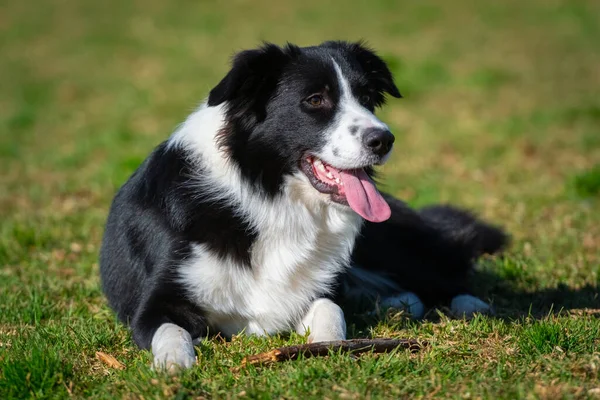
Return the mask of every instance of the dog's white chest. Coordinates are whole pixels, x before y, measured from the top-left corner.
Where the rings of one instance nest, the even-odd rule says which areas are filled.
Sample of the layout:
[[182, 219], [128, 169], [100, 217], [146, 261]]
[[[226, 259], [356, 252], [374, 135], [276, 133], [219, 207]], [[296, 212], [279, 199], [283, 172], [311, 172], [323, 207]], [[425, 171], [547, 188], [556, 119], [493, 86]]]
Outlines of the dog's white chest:
[[355, 238], [360, 227], [360, 220], [352, 213], [341, 211], [337, 208], [328, 208], [316, 214], [303, 207], [292, 207], [288, 206], [259, 231], [257, 239], [251, 248], [252, 267], [238, 264], [228, 259], [220, 258], [202, 245], [197, 245], [193, 256], [181, 269], [182, 281], [192, 297], [205, 311], [210, 325], [228, 336], [243, 331], [248, 334], [266, 334], [287, 330], [301, 318], [312, 300], [327, 293], [336, 276], [348, 262]]

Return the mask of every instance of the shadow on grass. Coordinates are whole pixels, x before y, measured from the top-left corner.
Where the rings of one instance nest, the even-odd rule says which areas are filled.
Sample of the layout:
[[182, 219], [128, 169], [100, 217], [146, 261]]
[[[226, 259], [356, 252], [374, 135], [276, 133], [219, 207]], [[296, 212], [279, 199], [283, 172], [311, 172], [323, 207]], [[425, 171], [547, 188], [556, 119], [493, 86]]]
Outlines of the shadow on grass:
[[[600, 286], [590, 284], [576, 288], [561, 284], [553, 288], [549, 288], [526, 290], [518, 288], [516, 284], [491, 271], [483, 270], [476, 273], [471, 280], [475, 295], [492, 303], [495, 313], [490, 317], [508, 322], [525, 319], [543, 321], [549, 316], [570, 315], [588, 316], [600, 318]], [[383, 309], [376, 313], [353, 310], [347, 313], [349, 338], [361, 338], [368, 337], [371, 329], [389, 317]], [[452, 316], [449, 309], [444, 306], [437, 309], [431, 309], [426, 312], [424, 319], [411, 323], [430, 322], [437, 322], [441, 320], [443, 315]]]
[[600, 316], [600, 288], [596, 285], [589, 284], [575, 288], [562, 284], [552, 288], [547, 288], [526, 290], [521, 288], [515, 287], [512, 283], [489, 271], [478, 271], [473, 280], [473, 286], [477, 295], [484, 299], [490, 299], [494, 306], [497, 318], [514, 319], [525, 317], [540, 319], [552, 314], [575, 311], [591, 315]]

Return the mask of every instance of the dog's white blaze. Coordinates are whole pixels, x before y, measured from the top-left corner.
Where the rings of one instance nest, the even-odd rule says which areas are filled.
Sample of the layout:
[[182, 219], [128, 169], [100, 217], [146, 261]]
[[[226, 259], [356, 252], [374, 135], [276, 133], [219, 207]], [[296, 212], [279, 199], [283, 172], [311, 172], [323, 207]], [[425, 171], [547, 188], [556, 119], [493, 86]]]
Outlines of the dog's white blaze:
[[223, 106], [209, 107], [203, 105], [172, 135], [170, 146], [181, 146], [196, 154], [203, 167], [208, 169], [208, 177], [201, 181], [190, 177], [189, 183], [218, 203], [228, 204], [255, 229], [258, 235], [251, 249], [251, 268], [219, 257], [202, 245], [195, 246], [193, 254], [180, 269], [181, 281], [196, 302], [206, 310], [210, 323], [228, 336], [243, 330], [247, 333], [264, 334], [290, 329], [299, 322], [319, 293], [327, 292], [335, 277], [347, 265], [362, 219], [348, 207], [324, 201], [325, 196], [315, 191], [304, 174], [299, 173], [286, 179], [281, 195], [272, 200], [262, 196], [243, 180], [239, 170], [217, 146], [215, 138], [224, 123]]
[[[370, 111], [361, 105], [354, 96], [349, 83], [338, 64], [332, 61], [338, 78], [338, 84], [340, 92], [339, 108], [334, 125], [326, 132], [327, 142], [323, 149], [317, 156], [330, 164], [342, 169], [354, 168], [358, 165], [366, 165], [374, 163], [372, 156], [362, 143], [363, 133], [366, 129], [373, 128], [388, 129], [387, 125], [381, 121]], [[386, 162], [390, 152], [384, 159]]]

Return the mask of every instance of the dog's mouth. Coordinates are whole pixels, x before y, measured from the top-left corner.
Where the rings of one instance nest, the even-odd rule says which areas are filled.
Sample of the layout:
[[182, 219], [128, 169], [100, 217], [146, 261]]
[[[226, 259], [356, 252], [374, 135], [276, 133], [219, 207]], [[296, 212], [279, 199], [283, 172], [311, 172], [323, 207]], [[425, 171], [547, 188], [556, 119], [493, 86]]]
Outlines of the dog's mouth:
[[301, 168], [314, 188], [321, 193], [330, 195], [332, 201], [348, 206], [365, 219], [372, 222], [382, 222], [390, 218], [391, 211], [389, 206], [377, 189], [374, 181], [369, 177], [364, 168], [348, 169], [339, 169], [311, 155], [307, 155], [301, 159]]

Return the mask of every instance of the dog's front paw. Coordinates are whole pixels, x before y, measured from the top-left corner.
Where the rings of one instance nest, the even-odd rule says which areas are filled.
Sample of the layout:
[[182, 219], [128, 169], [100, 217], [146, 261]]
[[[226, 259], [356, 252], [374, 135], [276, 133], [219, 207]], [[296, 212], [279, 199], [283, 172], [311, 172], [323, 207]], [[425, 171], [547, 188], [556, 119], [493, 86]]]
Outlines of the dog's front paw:
[[154, 358], [153, 365], [154, 369], [171, 373], [174, 373], [182, 369], [191, 368], [196, 362], [196, 357], [192, 340], [190, 335], [185, 329], [173, 324], [163, 324], [157, 331], [152, 341], [152, 351]]
[[159, 352], [154, 354], [153, 366], [155, 370], [164, 371], [171, 373], [175, 373], [183, 369], [191, 368], [196, 362], [196, 358], [193, 347], [191, 348], [183, 348], [176, 349], [170, 349], [163, 352]]
[[493, 310], [491, 306], [487, 303], [483, 301], [476, 297], [469, 295], [459, 295], [452, 299], [450, 308], [453, 314], [459, 317], [464, 317], [468, 318], [472, 317], [475, 313], [488, 314], [492, 314]]
[[346, 337], [346, 325], [343, 312], [341, 308], [330, 300], [326, 299], [317, 299], [311, 306], [308, 312], [300, 323], [297, 328], [297, 333], [304, 334], [308, 330], [310, 333], [308, 339], [308, 343], [344, 340]]

